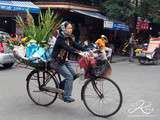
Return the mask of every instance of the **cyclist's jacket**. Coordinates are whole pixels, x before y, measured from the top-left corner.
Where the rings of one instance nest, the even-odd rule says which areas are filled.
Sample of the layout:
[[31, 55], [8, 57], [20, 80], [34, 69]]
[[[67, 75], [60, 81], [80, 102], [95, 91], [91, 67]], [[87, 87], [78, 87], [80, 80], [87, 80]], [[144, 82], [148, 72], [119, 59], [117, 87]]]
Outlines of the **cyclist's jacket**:
[[65, 63], [65, 61], [69, 59], [70, 54], [77, 54], [78, 51], [76, 50], [82, 50], [83, 48], [76, 43], [71, 37], [66, 37], [62, 34], [60, 34], [57, 39], [55, 45], [53, 49], [52, 56], [53, 59], [57, 61], [55, 62], [61, 63], [61, 64]]

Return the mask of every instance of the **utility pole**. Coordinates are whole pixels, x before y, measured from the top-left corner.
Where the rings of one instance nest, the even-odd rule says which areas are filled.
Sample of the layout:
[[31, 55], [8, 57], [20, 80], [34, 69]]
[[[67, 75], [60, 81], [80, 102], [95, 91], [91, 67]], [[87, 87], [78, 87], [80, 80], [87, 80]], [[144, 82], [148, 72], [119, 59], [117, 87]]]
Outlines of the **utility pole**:
[[134, 32], [136, 36], [137, 30], [136, 28], [138, 15], [137, 16], [138, 4], [139, 0], [135, 0], [135, 7], [134, 20]]

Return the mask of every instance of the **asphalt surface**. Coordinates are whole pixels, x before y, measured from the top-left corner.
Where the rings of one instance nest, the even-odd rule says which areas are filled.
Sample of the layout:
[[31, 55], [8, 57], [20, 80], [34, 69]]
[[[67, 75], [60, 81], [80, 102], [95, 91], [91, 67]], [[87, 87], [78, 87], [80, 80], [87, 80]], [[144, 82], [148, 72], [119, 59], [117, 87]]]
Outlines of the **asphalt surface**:
[[123, 95], [123, 102], [122, 107], [119, 112], [115, 115], [109, 118], [102, 118], [96, 117], [89, 112], [85, 107], [80, 99], [80, 91], [82, 86], [84, 82], [79, 79], [74, 83], [73, 95], [77, 100], [73, 103], [68, 104], [58, 99], [55, 103], [48, 107], [41, 107], [36, 105], [32, 102], [28, 96], [26, 89], [26, 82], [25, 80], [30, 71], [30, 70], [20, 68], [4, 69], [1, 66], [0, 69], [0, 120], [59, 120], [107, 120], [159, 120], [160, 116], [160, 99], [159, 101], [160, 95], [160, 65], [139, 65], [137, 62], [133, 63], [129, 63], [128, 60], [123, 60], [119, 62], [112, 63], [112, 68], [113, 72], [111, 77], [119, 86], [122, 91]]

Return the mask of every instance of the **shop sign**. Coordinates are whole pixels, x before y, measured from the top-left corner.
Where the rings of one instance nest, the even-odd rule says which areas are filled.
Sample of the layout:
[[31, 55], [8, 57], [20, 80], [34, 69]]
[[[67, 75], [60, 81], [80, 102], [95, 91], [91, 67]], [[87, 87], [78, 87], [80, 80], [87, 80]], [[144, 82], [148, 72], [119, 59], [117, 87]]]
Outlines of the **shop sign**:
[[104, 21], [104, 28], [113, 28], [113, 22], [109, 21]]
[[148, 30], [149, 28], [149, 22], [146, 20], [138, 20], [136, 25], [136, 29], [139, 30]]

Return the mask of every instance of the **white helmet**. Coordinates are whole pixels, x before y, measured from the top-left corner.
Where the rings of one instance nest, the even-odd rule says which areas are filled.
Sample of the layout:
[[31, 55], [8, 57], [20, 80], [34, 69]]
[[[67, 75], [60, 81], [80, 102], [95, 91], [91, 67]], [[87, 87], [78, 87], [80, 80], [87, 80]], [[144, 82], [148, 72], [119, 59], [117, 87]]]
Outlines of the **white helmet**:
[[103, 39], [107, 40], [107, 37], [105, 35], [101, 35], [101, 38], [105, 38]]

